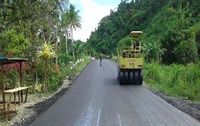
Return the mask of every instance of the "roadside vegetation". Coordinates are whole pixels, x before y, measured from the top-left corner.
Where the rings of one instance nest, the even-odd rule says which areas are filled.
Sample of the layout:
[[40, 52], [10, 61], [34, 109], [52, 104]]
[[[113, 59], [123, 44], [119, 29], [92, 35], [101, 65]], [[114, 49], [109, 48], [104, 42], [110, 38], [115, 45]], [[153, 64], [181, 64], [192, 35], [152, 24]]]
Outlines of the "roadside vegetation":
[[189, 99], [193, 101], [200, 102], [200, 72], [199, 67], [200, 69], [200, 63], [195, 64], [179, 65], [174, 64], [166, 66], [167, 65], [160, 65], [157, 63], [147, 63], [149, 64], [145, 64], [145, 69], [144, 73], [145, 75], [145, 79], [148, 85], [154, 89], [158, 91], [160, 91], [166, 94], [166, 95], [173, 96], [181, 98], [188, 100]]
[[[194, 0], [190, 1], [186, 0], [170, 0], [166, 1], [156, 0], [122, 0], [117, 8], [110, 11], [110, 15], [105, 17], [100, 21], [97, 29], [93, 32], [86, 43], [79, 41], [74, 41], [73, 36], [73, 30], [81, 27], [79, 12], [73, 5], [71, 5], [69, 0], [44, 0], [40, 1], [22, 0], [4, 0], [0, 2], [0, 57], [17, 57], [26, 58], [30, 61], [23, 65], [24, 81], [24, 85], [30, 87], [30, 93], [52, 93], [60, 87], [65, 78], [71, 79], [85, 67], [90, 61], [89, 56], [98, 57], [104, 55], [108, 57], [117, 57], [119, 53], [123, 48], [131, 46], [131, 40], [128, 35], [133, 30], [140, 30], [144, 33], [142, 38], [143, 46], [143, 51], [145, 59], [145, 79], [150, 87], [171, 96], [179, 97], [199, 102], [200, 100], [200, 40], [200, 0]], [[19, 74], [18, 76], [19, 65], [12, 65], [7, 66], [5, 83], [9, 88], [13, 88], [19, 86]], [[0, 83], [2, 84], [3, 79], [0, 75]]]
[[148, 83], [148, 86], [171, 96], [182, 97], [194, 101], [200, 101], [200, 96], [199, 92], [200, 88], [199, 64], [200, 56], [200, 22], [200, 0], [195, 0], [191, 1], [185, 0], [176, 0], [178, 1], [170, 0], [166, 1], [154, 0], [139, 0], [131, 1], [123, 0], [115, 10], [111, 10], [110, 15], [105, 17], [100, 21], [98, 29], [92, 33], [88, 41], [87, 46], [91, 49], [89, 54], [98, 56], [99, 52], [103, 54], [117, 57], [119, 53], [123, 48], [131, 46], [131, 40], [128, 35], [133, 30], [139, 30], [143, 31], [143, 36], [142, 40], [144, 57], [145, 57], [145, 79]]
[[[0, 57], [15, 58], [25, 58], [29, 60], [22, 64], [23, 80], [23, 86], [29, 87], [29, 92], [37, 97], [39, 93], [44, 96], [52, 94], [63, 84], [63, 80], [67, 79], [71, 80], [90, 62], [90, 58], [86, 50], [86, 44], [79, 40], [75, 41], [73, 37], [73, 31], [81, 26], [80, 22], [81, 18], [78, 10], [76, 10], [75, 6], [71, 4], [69, 0], [44, 0], [40, 1], [14, 0], [4, 0], [0, 2]], [[0, 84], [5, 84], [5, 89], [11, 89], [19, 86], [20, 81], [19, 72], [19, 64], [11, 64], [6, 66], [5, 75], [7, 77], [0, 76]], [[1, 67], [1, 71], [5, 68]]]
[[[0, 4], [0, 56], [3, 57], [16, 58], [14, 57], [24, 58], [28, 58], [28, 62], [24, 64], [23, 70], [24, 76], [24, 85], [31, 87], [30, 92], [47, 92], [56, 90], [60, 86], [63, 79], [67, 76], [73, 76], [78, 70], [74, 70], [75, 69], [80, 69], [78, 64], [88, 63], [87, 53], [85, 47], [85, 43], [78, 41], [74, 41], [73, 36], [73, 30], [81, 27], [80, 20], [79, 11], [77, 11], [74, 5], [70, 4], [70, 1], [66, 0], [57, 0], [53, 1], [49, 0], [41, 1], [32, 1], [20, 0], [18, 1], [13, 0], [9, 1], [1, 1]], [[17, 73], [17, 65], [10, 65], [6, 71], [7, 77], [6, 76], [8, 85], [13, 85], [8, 88], [15, 88], [19, 82], [19, 76]], [[73, 68], [73, 70], [71, 68], [73, 64], [77, 64]]]

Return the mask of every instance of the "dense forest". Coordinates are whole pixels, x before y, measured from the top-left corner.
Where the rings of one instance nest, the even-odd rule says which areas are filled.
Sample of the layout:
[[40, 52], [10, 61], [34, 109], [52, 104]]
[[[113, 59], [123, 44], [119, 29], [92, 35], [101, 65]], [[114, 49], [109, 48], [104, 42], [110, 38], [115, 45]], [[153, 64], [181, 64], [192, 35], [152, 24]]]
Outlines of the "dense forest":
[[93, 49], [89, 52], [93, 55], [98, 55], [98, 53], [102, 53], [106, 55], [117, 55], [119, 49], [130, 44], [129, 39], [130, 41], [129, 34], [132, 30], [139, 30], [143, 31], [143, 52], [147, 61], [158, 61], [167, 64], [177, 63], [184, 64], [193, 62], [194, 63], [198, 61], [200, 52], [200, 0], [170, 0], [166, 1], [158, 0], [132, 0], [131, 2], [127, 0], [122, 0], [117, 9], [118, 10], [111, 10], [110, 15], [105, 17], [100, 21], [97, 29], [93, 32], [88, 40], [87, 46], [91, 49]]

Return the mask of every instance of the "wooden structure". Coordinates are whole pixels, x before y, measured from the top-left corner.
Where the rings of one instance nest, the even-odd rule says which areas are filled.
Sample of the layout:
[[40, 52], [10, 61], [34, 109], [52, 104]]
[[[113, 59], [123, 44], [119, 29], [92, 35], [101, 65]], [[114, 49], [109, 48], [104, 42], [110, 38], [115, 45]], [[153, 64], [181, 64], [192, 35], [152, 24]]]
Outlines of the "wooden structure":
[[[20, 106], [20, 103], [25, 102], [27, 101], [28, 87], [24, 87], [23, 84], [23, 78], [22, 67], [22, 63], [27, 61], [27, 59], [17, 58], [10, 58], [0, 57], [0, 71], [2, 75], [2, 78], [6, 77], [5, 76], [6, 70], [5, 71], [5, 66], [10, 64], [19, 63], [20, 65], [19, 69], [20, 83], [20, 87], [15, 88], [6, 90], [5, 86], [4, 81], [0, 82], [2, 83], [0, 88], [1, 88], [2, 95], [2, 99], [3, 107], [2, 109], [3, 113], [7, 113], [9, 114], [10, 112], [16, 112], [16, 103], [18, 103]], [[15, 110], [13, 111], [11, 109], [11, 105], [12, 101], [11, 100], [13, 94], [14, 96], [14, 108]], [[4, 96], [8, 95], [8, 101], [6, 101], [6, 97]], [[23, 96], [25, 93], [25, 100], [23, 100]], [[18, 97], [18, 102], [16, 99], [16, 94]], [[3, 80], [5, 79], [1, 79]]]

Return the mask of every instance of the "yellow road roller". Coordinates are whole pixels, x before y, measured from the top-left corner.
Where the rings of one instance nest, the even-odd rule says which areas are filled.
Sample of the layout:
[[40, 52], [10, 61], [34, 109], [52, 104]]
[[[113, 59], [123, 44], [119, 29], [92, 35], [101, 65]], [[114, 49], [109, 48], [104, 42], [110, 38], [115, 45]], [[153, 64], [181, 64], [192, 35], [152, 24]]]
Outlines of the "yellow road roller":
[[127, 84], [142, 85], [143, 81], [143, 71], [144, 59], [142, 53], [141, 39], [142, 31], [132, 31], [130, 34], [130, 35], [132, 38], [132, 44], [130, 48], [122, 50], [120, 53], [120, 56], [118, 56], [118, 78], [117, 76], [120, 85]]

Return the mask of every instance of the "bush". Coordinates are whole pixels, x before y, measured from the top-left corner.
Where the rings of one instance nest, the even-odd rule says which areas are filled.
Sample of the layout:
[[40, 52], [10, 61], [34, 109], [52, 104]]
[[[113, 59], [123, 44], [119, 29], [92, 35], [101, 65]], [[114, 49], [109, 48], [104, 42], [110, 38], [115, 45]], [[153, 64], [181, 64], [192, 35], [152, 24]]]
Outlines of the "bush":
[[52, 74], [51, 74], [49, 78], [48, 89], [49, 91], [53, 91], [57, 89], [59, 86], [60, 84], [61, 86], [61, 81], [62, 79], [58, 74], [54, 73]]
[[30, 40], [26, 37], [25, 36], [23, 33], [18, 33], [16, 30], [12, 29], [10, 30], [8, 30], [4, 32], [0, 38], [0, 48], [3, 47], [3, 53], [1, 52], [2, 54], [19, 56], [23, 56], [27, 50], [30, 44]]
[[199, 66], [200, 68], [200, 63], [196, 64], [187, 64], [186, 66], [182, 65], [178, 65], [174, 64], [169, 66], [161, 65], [160, 65], [156, 63], [152, 63], [150, 64], [146, 64], [145, 66], [145, 70], [144, 75], [145, 73], [145, 79], [149, 84], [149, 86], [168, 95], [177, 96], [175, 97], [180, 97], [188, 99], [195, 101], [200, 101], [200, 91], [199, 93], [200, 87], [200, 73]]
[[70, 55], [65, 53], [60, 53], [58, 56], [58, 63], [61, 64], [61, 63], [68, 64], [70, 60], [71, 62], [73, 60], [73, 57]]
[[6, 76], [6, 83], [5, 87], [8, 88], [14, 88], [16, 86], [20, 86], [19, 83], [20, 79], [19, 78], [19, 73], [15, 70], [9, 70], [11, 71], [7, 71]]
[[[54, 70], [50, 72], [52, 73], [49, 75], [48, 86], [48, 91], [54, 91], [61, 86], [63, 80], [67, 78], [65, 77], [68, 76], [73, 77], [74, 76], [81, 71], [84, 67], [85, 66], [89, 63], [90, 59], [85, 57], [86, 58], [82, 58], [84, 59], [76, 65], [75, 68], [71, 69], [71, 67], [73, 64], [74, 63], [70, 64], [66, 64], [68, 65], [63, 64], [59, 66], [59, 70], [61, 71], [57, 72], [56, 71], [58, 70]], [[58, 68], [58, 65], [55, 65], [56, 69]]]

